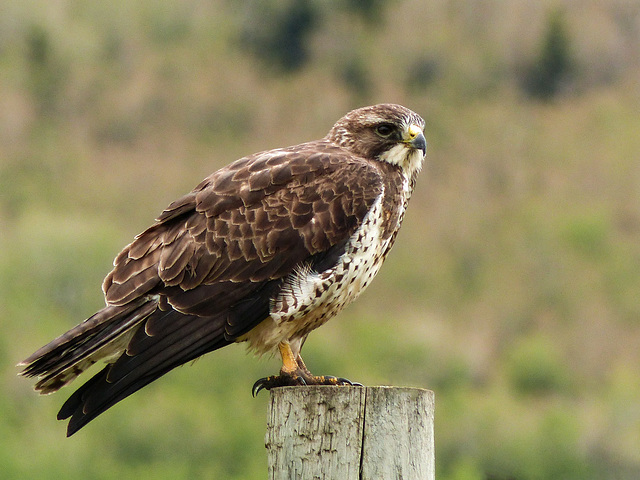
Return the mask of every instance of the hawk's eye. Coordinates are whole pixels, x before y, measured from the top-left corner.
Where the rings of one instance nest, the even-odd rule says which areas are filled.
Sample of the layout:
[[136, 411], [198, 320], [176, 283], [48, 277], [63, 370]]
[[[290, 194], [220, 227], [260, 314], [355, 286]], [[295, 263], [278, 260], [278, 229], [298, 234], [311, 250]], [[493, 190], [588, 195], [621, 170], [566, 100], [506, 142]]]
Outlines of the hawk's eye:
[[392, 125], [388, 124], [384, 124], [378, 125], [376, 128], [376, 133], [382, 137], [388, 137], [393, 133], [394, 129]]

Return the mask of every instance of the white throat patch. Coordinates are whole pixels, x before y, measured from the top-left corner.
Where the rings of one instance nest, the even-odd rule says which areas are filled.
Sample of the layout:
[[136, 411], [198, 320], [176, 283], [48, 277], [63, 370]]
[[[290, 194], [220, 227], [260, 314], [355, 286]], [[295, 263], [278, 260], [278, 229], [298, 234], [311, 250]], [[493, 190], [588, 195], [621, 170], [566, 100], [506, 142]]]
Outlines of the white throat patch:
[[380, 155], [380, 159], [394, 165], [400, 166], [408, 177], [410, 178], [420, 172], [424, 160], [424, 156], [421, 151], [416, 150], [405, 144], [397, 144], [387, 151]]

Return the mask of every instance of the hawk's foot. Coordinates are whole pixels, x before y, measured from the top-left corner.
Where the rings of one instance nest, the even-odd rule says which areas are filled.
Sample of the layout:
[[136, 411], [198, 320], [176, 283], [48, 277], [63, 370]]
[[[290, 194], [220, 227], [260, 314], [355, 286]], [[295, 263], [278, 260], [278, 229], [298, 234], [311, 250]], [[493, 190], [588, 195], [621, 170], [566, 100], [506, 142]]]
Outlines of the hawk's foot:
[[299, 369], [292, 373], [282, 372], [278, 375], [270, 376], [262, 378], [256, 381], [252, 388], [252, 395], [255, 397], [262, 389], [269, 390], [277, 387], [288, 386], [323, 385], [331, 385], [338, 386], [342, 385], [357, 386], [362, 386], [362, 384], [351, 381], [345, 378], [325, 375], [319, 376], [312, 375], [305, 369]]

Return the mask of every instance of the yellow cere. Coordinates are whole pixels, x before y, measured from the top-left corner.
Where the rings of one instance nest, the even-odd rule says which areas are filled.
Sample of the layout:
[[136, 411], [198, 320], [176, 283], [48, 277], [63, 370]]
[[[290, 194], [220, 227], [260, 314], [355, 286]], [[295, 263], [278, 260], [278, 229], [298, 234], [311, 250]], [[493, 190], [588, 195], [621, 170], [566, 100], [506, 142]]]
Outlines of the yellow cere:
[[413, 139], [422, 133], [422, 129], [418, 126], [415, 124], [413, 124], [409, 126], [408, 130], [409, 138]]

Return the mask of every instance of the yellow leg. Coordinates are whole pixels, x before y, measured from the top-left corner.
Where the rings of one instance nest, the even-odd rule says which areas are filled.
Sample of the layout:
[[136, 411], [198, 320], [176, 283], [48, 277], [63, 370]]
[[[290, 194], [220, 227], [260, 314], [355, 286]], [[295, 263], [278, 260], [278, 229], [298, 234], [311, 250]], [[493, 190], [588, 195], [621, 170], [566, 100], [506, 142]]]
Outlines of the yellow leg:
[[326, 376], [316, 376], [311, 374], [305, 365], [300, 355], [294, 356], [290, 346], [289, 342], [284, 341], [277, 344], [282, 358], [282, 367], [278, 376], [271, 376], [262, 378], [256, 381], [253, 386], [252, 391], [253, 397], [263, 389], [269, 389], [282, 386], [321, 385], [343, 385], [362, 386], [361, 384], [352, 382], [346, 379], [340, 377]]
[[282, 363], [281, 374], [292, 374], [298, 370], [298, 364], [288, 342], [280, 342], [278, 346], [282, 359]]

